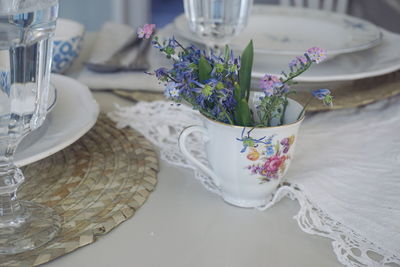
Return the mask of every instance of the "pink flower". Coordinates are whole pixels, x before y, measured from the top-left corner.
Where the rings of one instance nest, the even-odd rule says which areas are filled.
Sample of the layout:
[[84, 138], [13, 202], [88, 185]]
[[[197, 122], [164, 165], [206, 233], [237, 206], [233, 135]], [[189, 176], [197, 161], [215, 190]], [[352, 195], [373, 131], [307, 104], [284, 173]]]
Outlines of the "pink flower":
[[312, 47], [307, 50], [306, 53], [312, 61], [313, 61], [318, 64], [319, 63], [323, 61], [327, 58], [327, 51], [324, 49], [317, 47]]
[[285, 162], [286, 158], [285, 156], [279, 157], [281, 156], [275, 155], [269, 158], [268, 158], [264, 165], [264, 169], [268, 171], [269, 172], [277, 172], [282, 164]]
[[137, 33], [139, 38], [142, 38], [149, 39], [153, 33], [154, 30], [156, 26], [155, 24], [145, 24], [142, 28], [140, 27], [138, 28]]
[[300, 57], [297, 57], [298, 62], [305, 64], [307, 63], [307, 59], [303, 56], [298, 56]]
[[259, 86], [264, 92], [267, 96], [271, 96], [275, 94], [276, 93], [276, 89], [283, 86], [283, 84], [281, 80], [276, 76], [268, 74], [265, 74], [263, 78], [259, 81]]

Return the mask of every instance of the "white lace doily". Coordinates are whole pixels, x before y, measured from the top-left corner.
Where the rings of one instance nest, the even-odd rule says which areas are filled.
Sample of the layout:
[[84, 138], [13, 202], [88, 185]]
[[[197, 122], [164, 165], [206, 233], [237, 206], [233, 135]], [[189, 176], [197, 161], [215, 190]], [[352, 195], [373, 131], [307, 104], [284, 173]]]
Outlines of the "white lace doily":
[[[346, 266], [400, 266], [400, 98], [393, 98], [364, 108], [330, 112], [311, 116], [304, 123], [300, 131], [295, 157], [286, 177], [287, 181], [277, 191], [271, 204], [261, 209], [266, 209], [285, 196], [298, 200], [301, 207], [299, 212], [295, 217], [301, 229], [305, 232], [331, 238], [334, 251], [339, 261]], [[165, 101], [141, 102], [132, 107], [119, 108], [109, 116], [121, 127], [130, 126], [139, 131], [160, 149], [161, 158], [172, 164], [194, 169], [196, 178], [210, 191], [219, 194], [218, 190], [207, 177], [193, 167], [180, 153], [177, 143], [179, 133], [187, 126], [203, 123], [197, 111], [183, 105], [177, 106]], [[207, 163], [200, 136], [192, 135], [188, 141], [188, 146], [197, 157]]]

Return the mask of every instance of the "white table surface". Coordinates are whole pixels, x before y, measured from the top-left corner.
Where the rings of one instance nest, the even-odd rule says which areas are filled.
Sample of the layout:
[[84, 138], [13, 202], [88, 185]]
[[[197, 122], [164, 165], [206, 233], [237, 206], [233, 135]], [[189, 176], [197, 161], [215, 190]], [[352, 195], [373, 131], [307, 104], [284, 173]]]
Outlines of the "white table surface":
[[[225, 267], [304, 267], [323, 267], [341, 266], [332, 249], [331, 240], [303, 233], [293, 218], [299, 208], [298, 202], [284, 199], [269, 210], [263, 212], [251, 209], [238, 208], [227, 204], [218, 196], [207, 191], [194, 177], [192, 171], [176, 167], [161, 161], [156, 189], [135, 215], [96, 242], [44, 265], [51, 267], [113, 267], [128, 266], [151, 267], [207, 267], [212, 266]], [[105, 91], [95, 91], [93, 93], [103, 112], [109, 112], [115, 110], [115, 104], [123, 105], [134, 105], [132, 102]], [[90, 33], [85, 35], [85, 42], [79, 58], [69, 72], [69, 76], [75, 77], [83, 62], [88, 58], [95, 34]]]
[[[319, 267], [340, 266], [333, 252], [329, 239], [310, 235], [301, 231], [293, 217], [299, 209], [297, 202], [285, 199], [269, 210], [262, 212], [256, 210], [239, 208], [226, 204], [217, 196], [205, 190], [199, 182], [194, 179], [193, 173], [189, 170], [178, 168], [161, 161], [156, 189], [134, 216], [96, 242], [44, 265], [49, 267], [94, 266], [98, 267], [141, 266], [186, 266], [250, 266], [254, 267], [263, 266], [296, 266]], [[113, 111], [115, 102], [121, 105], [132, 105], [132, 103], [108, 92], [95, 92], [94, 96], [99, 103], [103, 112]]]

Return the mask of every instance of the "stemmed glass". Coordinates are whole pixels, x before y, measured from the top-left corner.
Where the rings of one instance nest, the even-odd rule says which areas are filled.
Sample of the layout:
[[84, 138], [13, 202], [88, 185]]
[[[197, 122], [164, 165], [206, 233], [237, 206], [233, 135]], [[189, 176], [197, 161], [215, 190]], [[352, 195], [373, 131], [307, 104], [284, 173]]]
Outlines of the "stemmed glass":
[[212, 49], [218, 53], [219, 53], [222, 47], [230, 42], [233, 37], [237, 35], [246, 27], [253, 2], [253, 0], [184, 0], [184, 6], [185, 14], [189, 24], [189, 27], [198, 37], [205, 38], [207, 47], [209, 51]]
[[0, 254], [13, 254], [36, 248], [48, 242], [56, 236], [60, 228], [61, 219], [52, 209], [32, 202], [17, 200], [17, 189], [25, 179], [21, 170], [14, 165], [14, 154], [19, 143], [29, 132], [36, 129], [44, 122], [46, 115], [52, 52], [52, 38], [55, 28], [58, 9], [58, 0], [0, 0], [0, 139]]

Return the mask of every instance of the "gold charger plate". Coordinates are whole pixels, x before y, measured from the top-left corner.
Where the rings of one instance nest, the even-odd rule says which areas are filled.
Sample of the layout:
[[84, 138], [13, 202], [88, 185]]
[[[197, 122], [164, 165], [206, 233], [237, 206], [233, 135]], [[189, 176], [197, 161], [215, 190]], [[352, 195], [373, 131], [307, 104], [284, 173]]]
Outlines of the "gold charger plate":
[[[352, 82], [332, 89], [328, 87], [327, 89], [331, 89], [334, 96], [334, 103], [333, 107], [323, 106], [319, 100], [312, 100], [308, 106], [307, 111], [313, 112], [343, 109], [359, 107], [363, 106], [382, 100], [389, 98], [398, 94], [400, 94], [400, 71], [399, 71], [386, 75], [371, 78], [356, 80]], [[310, 98], [310, 91], [299, 91], [292, 97], [304, 105]], [[312, 87], [309, 89], [320, 89], [317, 87]]]
[[[335, 88], [326, 88], [331, 90], [334, 96], [334, 105], [332, 108], [322, 105], [320, 101], [315, 100], [311, 101], [307, 109], [309, 112], [324, 111], [351, 108], [362, 106], [400, 94], [400, 71], [398, 71], [393, 73], [381, 76], [371, 78], [356, 80], [349, 83], [345, 83]], [[135, 102], [140, 101], [148, 101], [165, 100], [163, 94], [161, 93], [138, 91], [117, 90], [112, 91], [117, 95], [129, 99]], [[310, 84], [308, 90], [304, 89], [305, 85], [300, 84], [301, 89], [297, 90], [297, 94], [290, 96], [304, 105], [310, 99], [310, 89], [319, 89], [318, 84]]]

